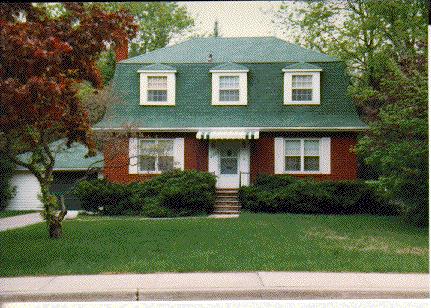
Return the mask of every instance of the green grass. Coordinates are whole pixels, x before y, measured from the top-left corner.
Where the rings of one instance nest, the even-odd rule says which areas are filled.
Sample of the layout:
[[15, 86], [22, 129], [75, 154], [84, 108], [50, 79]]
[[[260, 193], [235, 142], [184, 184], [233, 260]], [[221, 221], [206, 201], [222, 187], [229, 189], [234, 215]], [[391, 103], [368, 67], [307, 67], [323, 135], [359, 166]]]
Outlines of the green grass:
[[35, 212], [37, 211], [27, 210], [21, 210], [23, 211], [15, 210], [2, 210], [4, 211], [0, 211], [0, 218], [10, 217], [19, 215], [31, 213]]
[[42, 223], [24, 228], [0, 232], [0, 276], [118, 273], [221, 271], [277, 271], [392, 272], [428, 272], [428, 230], [409, 227], [393, 217], [349, 216], [323, 216], [276, 214], [260, 214], [242, 213], [239, 219], [211, 219], [205, 218], [166, 220], [141, 220], [133, 218], [115, 219], [100, 217], [84, 217], [64, 223], [64, 237], [59, 240], [48, 239], [46, 225]]

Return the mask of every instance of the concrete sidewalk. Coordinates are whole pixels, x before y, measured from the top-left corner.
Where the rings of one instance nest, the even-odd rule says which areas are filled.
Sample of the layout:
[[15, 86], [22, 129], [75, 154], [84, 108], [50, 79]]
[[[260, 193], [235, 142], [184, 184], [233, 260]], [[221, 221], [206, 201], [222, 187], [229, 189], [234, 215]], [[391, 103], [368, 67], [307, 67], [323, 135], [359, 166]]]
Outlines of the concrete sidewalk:
[[35, 212], [37, 213], [32, 213], [14, 216], [3, 218], [0, 219], [0, 231], [3, 231], [11, 229], [19, 228], [38, 223], [42, 222], [43, 220], [40, 214], [41, 213]]
[[[0, 219], [0, 231], [4, 231], [6, 230], [19, 228], [43, 222], [43, 220], [39, 212], [31, 213], [8, 217]], [[71, 210], [67, 212], [65, 219], [73, 219], [77, 217], [78, 211]]]
[[429, 274], [391, 274], [369, 273], [324, 273], [302, 272], [249, 272], [247, 273], [171, 273], [96, 275], [30, 277], [0, 278], [0, 301], [64, 301], [143, 300], [214, 300], [237, 299], [347, 299], [370, 298], [429, 298]]

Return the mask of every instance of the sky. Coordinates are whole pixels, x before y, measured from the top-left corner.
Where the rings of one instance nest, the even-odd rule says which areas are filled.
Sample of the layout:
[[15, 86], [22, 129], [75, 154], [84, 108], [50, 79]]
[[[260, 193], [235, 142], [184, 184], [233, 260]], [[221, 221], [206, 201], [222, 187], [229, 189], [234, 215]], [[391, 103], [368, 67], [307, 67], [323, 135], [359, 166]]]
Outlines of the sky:
[[283, 38], [282, 32], [271, 22], [273, 15], [267, 11], [276, 10], [283, 1], [198, 1], [196, 2], [179, 2], [179, 4], [184, 5], [190, 14], [195, 18], [196, 28], [199, 33], [213, 33], [214, 23], [217, 19], [219, 26], [219, 32], [220, 36], [228, 37], [247, 36], [276, 36]]

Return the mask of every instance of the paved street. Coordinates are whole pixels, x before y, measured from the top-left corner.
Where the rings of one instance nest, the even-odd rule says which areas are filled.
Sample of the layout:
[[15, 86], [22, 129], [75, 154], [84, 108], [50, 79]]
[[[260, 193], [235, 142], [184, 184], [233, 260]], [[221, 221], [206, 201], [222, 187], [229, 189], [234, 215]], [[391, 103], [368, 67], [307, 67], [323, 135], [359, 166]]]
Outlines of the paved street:
[[248, 299], [346, 299], [369, 298], [429, 298], [429, 274], [391, 274], [369, 273], [322, 273], [300, 272], [249, 272], [247, 273], [172, 273], [96, 275], [60, 276], [0, 278], [0, 301], [32, 301], [129, 300], [199, 300]]

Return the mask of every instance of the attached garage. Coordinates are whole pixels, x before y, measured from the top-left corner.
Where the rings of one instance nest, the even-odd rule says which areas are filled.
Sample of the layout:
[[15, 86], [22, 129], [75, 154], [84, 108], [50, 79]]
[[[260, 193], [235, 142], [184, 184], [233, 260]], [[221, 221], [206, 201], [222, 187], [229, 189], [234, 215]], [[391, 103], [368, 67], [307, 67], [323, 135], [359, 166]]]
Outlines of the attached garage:
[[16, 187], [16, 194], [14, 198], [9, 201], [8, 209], [13, 210], [36, 210], [41, 209], [41, 204], [37, 197], [40, 192], [40, 186], [38, 181], [35, 176], [28, 171], [23, 170], [19, 170], [13, 177], [11, 181], [12, 186]]
[[[70, 194], [71, 189], [78, 181], [86, 179], [96, 179], [101, 172], [103, 165], [103, 157], [101, 153], [94, 157], [88, 158], [84, 157], [87, 152], [86, 148], [79, 144], [75, 144], [69, 149], [65, 148], [56, 155], [56, 160], [53, 175], [53, 184], [50, 191], [57, 196], [64, 196], [66, 207], [70, 210], [77, 210], [81, 209], [79, 200]], [[11, 181], [12, 185], [16, 187], [16, 194], [14, 198], [10, 200], [8, 210], [37, 210], [42, 209], [42, 205], [38, 198], [40, 191], [40, 186], [35, 176], [30, 172], [23, 168], [18, 168]]]

